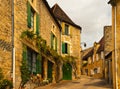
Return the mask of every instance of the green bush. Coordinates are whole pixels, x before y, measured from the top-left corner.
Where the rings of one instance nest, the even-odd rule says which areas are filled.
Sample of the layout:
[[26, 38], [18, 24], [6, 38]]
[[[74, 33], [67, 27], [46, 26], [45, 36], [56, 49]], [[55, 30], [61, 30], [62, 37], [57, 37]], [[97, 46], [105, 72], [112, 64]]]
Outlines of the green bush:
[[4, 79], [0, 81], [0, 89], [12, 89], [13, 87], [13, 86], [12, 82], [6, 79]]

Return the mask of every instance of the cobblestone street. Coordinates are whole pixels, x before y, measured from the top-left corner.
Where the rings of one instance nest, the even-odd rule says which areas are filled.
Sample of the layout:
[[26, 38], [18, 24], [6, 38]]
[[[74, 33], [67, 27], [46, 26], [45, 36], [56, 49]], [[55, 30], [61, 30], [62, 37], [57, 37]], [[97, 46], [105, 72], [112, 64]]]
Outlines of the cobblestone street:
[[63, 81], [59, 83], [55, 84], [52, 84], [45, 86], [37, 88], [35, 89], [112, 89], [112, 87], [110, 85], [106, 84], [106, 82], [104, 80], [100, 79], [94, 79], [90, 77], [82, 76], [81, 79], [77, 80], [69, 81]]

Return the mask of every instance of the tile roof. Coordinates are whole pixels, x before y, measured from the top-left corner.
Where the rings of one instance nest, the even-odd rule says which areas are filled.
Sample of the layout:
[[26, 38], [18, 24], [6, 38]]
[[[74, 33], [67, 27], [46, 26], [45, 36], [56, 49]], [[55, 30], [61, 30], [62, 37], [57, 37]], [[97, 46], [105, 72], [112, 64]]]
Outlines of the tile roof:
[[82, 56], [82, 60], [87, 60], [87, 58], [91, 56], [93, 53], [93, 47], [91, 47], [82, 51], [83, 52]]
[[78, 25], [73, 22], [67, 15], [60, 7], [58, 4], [55, 4], [51, 9], [56, 18], [61, 21], [65, 22], [78, 28], [81, 30], [83, 29]]
[[42, 0], [45, 5], [47, 8], [49, 12], [53, 18], [60, 29], [61, 31], [61, 26], [58, 22], [56, 18], [51, 10], [51, 9], [47, 1], [46, 0]]

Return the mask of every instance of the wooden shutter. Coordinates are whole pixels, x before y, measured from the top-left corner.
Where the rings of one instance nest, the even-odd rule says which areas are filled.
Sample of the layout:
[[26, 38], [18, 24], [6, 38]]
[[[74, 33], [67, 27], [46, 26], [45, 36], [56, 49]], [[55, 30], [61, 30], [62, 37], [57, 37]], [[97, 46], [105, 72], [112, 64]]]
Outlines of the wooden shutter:
[[53, 33], [51, 31], [51, 48], [53, 48]]
[[36, 17], [36, 34], [39, 35], [39, 22], [40, 24], [39, 19], [39, 14], [37, 14]]
[[55, 37], [55, 49], [57, 52], [57, 37]]
[[36, 62], [36, 72], [37, 74], [41, 74], [42, 70], [41, 57], [40, 53], [37, 57]]
[[31, 7], [29, 2], [27, 2], [27, 19], [28, 27], [31, 28]]
[[62, 53], [65, 53], [65, 43], [62, 43]]

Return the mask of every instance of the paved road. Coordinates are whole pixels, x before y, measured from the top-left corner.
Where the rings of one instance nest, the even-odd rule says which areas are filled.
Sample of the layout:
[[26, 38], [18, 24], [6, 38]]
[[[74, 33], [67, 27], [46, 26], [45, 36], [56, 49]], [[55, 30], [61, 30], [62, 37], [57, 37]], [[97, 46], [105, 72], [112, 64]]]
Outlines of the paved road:
[[45, 86], [37, 88], [35, 89], [112, 89], [111, 86], [107, 85], [104, 80], [100, 79], [94, 79], [90, 77], [82, 76], [81, 79], [77, 80], [69, 81], [63, 81], [59, 83], [55, 84], [52, 84]]

